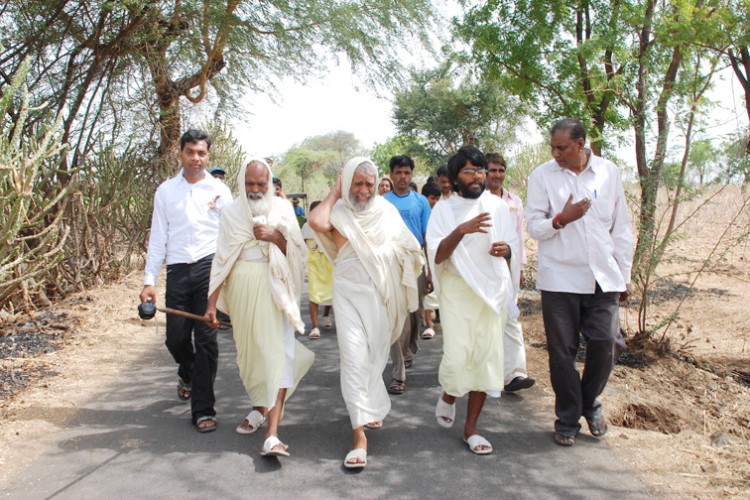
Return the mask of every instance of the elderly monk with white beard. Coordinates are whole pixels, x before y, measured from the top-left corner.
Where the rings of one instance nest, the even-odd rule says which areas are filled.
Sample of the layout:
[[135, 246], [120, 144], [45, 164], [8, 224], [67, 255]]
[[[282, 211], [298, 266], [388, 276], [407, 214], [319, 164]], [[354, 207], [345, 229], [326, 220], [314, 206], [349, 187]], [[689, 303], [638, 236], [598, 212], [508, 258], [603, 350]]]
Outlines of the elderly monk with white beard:
[[389, 357], [390, 345], [398, 339], [408, 314], [418, 308], [417, 277], [421, 269], [420, 245], [403, 221], [397, 209], [374, 192], [378, 183], [376, 166], [368, 158], [358, 157], [350, 160], [339, 174], [336, 184], [330, 193], [311, 213], [308, 221], [322, 250], [334, 264], [333, 300], [340, 357], [340, 377], [342, 394], [348, 410], [353, 431], [353, 449], [346, 455], [344, 466], [348, 468], [364, 468], [367, 463], [367, 440], [364, 427], [373, 429], [382, 427], [384, 419], [390, 409], [390, 400], [382, 376]]
[[239, 189], [247, 195], [239, 197], [221, 213], [216, 253], [211, 270], [208, 305], [205, 316], [211, 325], [217, 325], [217, 308], [231, 315], [240, 376], [254, 407], [236, 430], [240, 434], [253, 434], [268, 417], [268, 425], [261, 456], [289, 456], [288, 446], [278, 439], [278, 428], [285, 400], [290, 397], [301, 379], [313, 364], [314, 354], [295, 339], [294, 331], [305, 331], [299, 309], [307, 252], [292, 206], [286, 200], [274, 196], [274, 190], [270, 188], [272, 176], [270, 169], [263, 160], [253, 159], [238, 174]]

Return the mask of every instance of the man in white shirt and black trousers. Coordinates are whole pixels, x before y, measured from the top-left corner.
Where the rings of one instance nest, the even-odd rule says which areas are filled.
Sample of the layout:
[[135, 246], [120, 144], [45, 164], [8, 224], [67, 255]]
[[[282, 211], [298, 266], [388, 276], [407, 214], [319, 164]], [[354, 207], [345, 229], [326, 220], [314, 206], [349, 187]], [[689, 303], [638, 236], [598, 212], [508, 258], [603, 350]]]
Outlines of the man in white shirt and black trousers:
[[[155, 284], [163, 263], [167, 263], [166, 307], [201, 315], [206, 312], [210, 271], [217, 242], [220, 210], [232, 201], [231, 191], [223, 182], [206, 172], [211, 141], [207, 133], [192, 129], [185, 132], [181, 138], [179, 160], [182, 168], [176, 176], [162, 183], [156, 191], [143, 288], [140, 294], [140, 301], [156, 303]], [[193, 424], [198, 432], [211, 432], [217, 428], [213, 385], [217, 370], [218, 350], [216, 331], [203, 322], [174, 315], [167, 315], [166, 345], [178, 365], [178, 397], [184, 401], [190, 400]]]
[[[607, 432], [607, 424], [598, 397], [604, 389], [616, 361], [625, 345], [620, 332], [618, 301], [626, 300], [629, 289], [633, 252], [633, 236], [623, 186], [618, 169], [612, 162], [596, 156], [585, 146], [586, 136], [581, 121], [567, 118], [559, 121], [552, 127], [550, 143], [554, 159], [536, 168], [529, 176], [526, 213], [528, 231], [531, 237], [538, 240], [538, 265], [537, 288], [541, 290], [543, 316], [547, 341], [551, 381], [556, 398], [555, 407], [556, 416], [554, 442], [562, 446], [572, 446], [580, 427], [580, 416], [585, 417], [591, 434], [599, 438]], [[586, 340], [586, 357], [581, 378], [575, 364], [579, 343], [579, 332]]]

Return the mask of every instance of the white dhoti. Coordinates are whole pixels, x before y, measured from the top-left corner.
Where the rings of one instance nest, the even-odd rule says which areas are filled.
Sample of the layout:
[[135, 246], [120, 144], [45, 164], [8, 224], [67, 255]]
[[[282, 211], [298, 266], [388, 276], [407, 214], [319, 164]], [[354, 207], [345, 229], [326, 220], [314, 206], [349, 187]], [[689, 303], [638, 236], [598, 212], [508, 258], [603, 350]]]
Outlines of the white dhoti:
[[301, 379], [311, 367], [314, 360], [314, 354], [295, 339], [293, 329], [275, 303], [269, 285], [269, 262], [237, 260], [225, 282], [227, 312], [232, 318], [233, 334], [237, 352], [237, 362], [243, 384], [254, 406], [262, 406], [270, 409], [274, 406], [280, 389], [287, 388], [286, 398], [290, 397]]
[[342, 393], [350, 418], [353, 429], [374, 421], [383, 420], [391, 409], [391, 403], [382, 376], [388, 360], [391, 335], [386, 308], [366, 270], [358, 258], [349, 253], [347, 257], [340, 254], [335, 264], [333, 301], [340, 358], [340, 380]]
[[[503, 336], [504, 358], [504, 385], [508, 384], [517, 377], [527, 377], [525, 346], [523, 335], [522, 326], [518, 318], [511, 318], [509, 317], [505, 326]], [[516, 303], [519, 298], [516, 294]]]
[[443, 271], [440, 275], [441, 289], [439, 297], [443, 335], [443, 355], [439, 370], [439, 382], [445, 392], [452, 396], [460, 397], [471, 391], [485, 392], [491, 396], [498, 397], [504, 385], [503, 326], [507, 312], [504, 308], [500, 314], [495, 313], [468, 285], [464, 279], [448, 271]]

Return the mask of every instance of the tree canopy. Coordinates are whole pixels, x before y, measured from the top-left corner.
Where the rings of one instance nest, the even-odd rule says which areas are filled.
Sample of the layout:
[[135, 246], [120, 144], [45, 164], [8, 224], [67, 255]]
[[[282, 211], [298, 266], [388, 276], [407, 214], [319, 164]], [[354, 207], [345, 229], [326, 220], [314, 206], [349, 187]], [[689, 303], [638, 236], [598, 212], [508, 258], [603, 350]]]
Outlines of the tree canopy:
[[165, 170], [169, 170], [181, 130], [182, 108], [214, 95], [217, 111], [228, 113], [238, 109], [236, 101], [250, 90], [272, 91], [274, 80], [287, 74], [301, 79], [318, 74], [327, 59], [345, 57], [368, 83], [385, 82], [398, 63], [397, 47], [427, 41], [432, 10], [430, 0], [385, 1], [373, 3], [360, 0], [342, 0], [301, 2], [273, 1], [260, 3], [240, 0], [42, 0], [31, 2], [12, 0], [0, 9], [3, 50], [0, 54], [0, 87], [9, 84], [9, 78], [27, 57], [31, 62], [28, 78], [30, 91], [35, 102], [45, 102], [64, 115], [64, 140], [72, 143], [71, 165], [76, 165], [95, 145], [98, 134], [105, 134], [115, 143], [122, 133], [145, 127], [142, 141], [156, 145]]

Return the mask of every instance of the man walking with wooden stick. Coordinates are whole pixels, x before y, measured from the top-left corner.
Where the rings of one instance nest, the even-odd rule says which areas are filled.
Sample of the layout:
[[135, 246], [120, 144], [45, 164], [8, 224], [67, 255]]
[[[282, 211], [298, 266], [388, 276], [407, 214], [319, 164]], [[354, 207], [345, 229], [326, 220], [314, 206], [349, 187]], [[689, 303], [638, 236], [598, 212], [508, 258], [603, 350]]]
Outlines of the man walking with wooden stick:
[[[163, 263], [167, 263], [166, 307], [202, 315], [206, 312], [210, 271], [217, 243], [220, 210], [232, 201], [231, 190], [223, 183], [206, 172], [211, 142], [206, 132], [190, 129], [181, 136], [179, 159], [182, 167], [178, 175], [162, 183], [155, 194], [154, 205], [143, 288], [139, 297], [141, 301], [156, 304], [155, 284]], [[203, 322], [176, 315], [167, 315], [166, 345], [178, 366], [178, 398], [191, 402], [192, 421], [198, 432], [210, 432], [216, 429], [213, 386], [218, 364], [218, 347], [215, 330]]]

